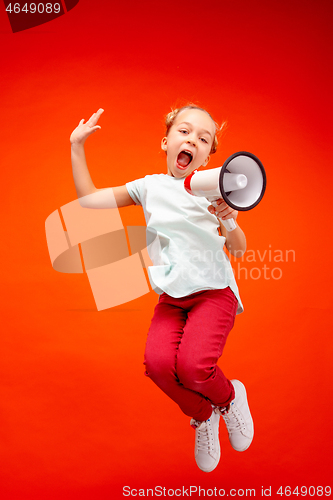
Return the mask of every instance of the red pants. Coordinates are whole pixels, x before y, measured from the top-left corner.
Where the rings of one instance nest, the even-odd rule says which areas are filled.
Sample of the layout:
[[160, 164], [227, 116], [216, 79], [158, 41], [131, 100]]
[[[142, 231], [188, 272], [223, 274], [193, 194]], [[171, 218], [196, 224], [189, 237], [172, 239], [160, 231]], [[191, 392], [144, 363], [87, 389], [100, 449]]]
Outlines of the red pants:
[[222, 353], [227, 337], [233, 326], [237, 308], [237, 299], [229, 287], [221, 290], [208, 290], [195, 293], [186, 297], [178, 298], [171, 297], [164, 293], [160, 297], [154, 313], [148, 335], [145, 354], [146, 375], [150, 377], [158, 387], [177, 403], [185, 414], [200, 421], [207, 420], [212, 412], [212, 404], [219, 407], [226, 407], [235, 398], [233, 386], [216, 364]]

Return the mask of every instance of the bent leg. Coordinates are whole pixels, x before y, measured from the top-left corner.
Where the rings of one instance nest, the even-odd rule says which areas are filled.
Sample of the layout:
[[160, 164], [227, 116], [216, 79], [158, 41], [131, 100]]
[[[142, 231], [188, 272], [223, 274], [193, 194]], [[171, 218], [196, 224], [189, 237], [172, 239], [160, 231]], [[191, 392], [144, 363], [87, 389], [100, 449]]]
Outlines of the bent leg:
[[177, 374], [181, 383], [187, 388], [202, 394], [213, 406], [225, 407], [234, 399], [235, 395], [233, 386], [217, 365], [218, 360], [221, 356], [229, 333], [233, 326], [237, 308], [237, 300], [232, 291], [227, 288], [222, 290], [211, 290], [192, 295], [192, 303], [188, 315], [181, 343], [178, 350], [177, 361]]
[[145, 357], [146, 373], [160, 389], [178, 404], [181, 409], [185, 414], [198, 420], [207, 420], [213, 411], [211, 405], [203, 395], [188, 388], [185, 388], [178, 378], [177, 371], [177, 358], [182, 339], [187, 318], [187, 310], [179, 305], [179, 300], [173, 298], [163, 293], [159, 302], [155, 308], [154, 314], [148, 334], [145, 353]]

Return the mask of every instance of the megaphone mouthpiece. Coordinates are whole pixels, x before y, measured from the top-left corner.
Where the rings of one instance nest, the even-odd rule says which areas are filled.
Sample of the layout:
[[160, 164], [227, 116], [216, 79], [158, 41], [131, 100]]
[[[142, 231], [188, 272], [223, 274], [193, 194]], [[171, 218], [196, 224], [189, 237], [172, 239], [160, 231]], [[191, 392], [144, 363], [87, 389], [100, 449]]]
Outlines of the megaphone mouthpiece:
[[236, 190], [245, 188], [247, 185], [247, 177], [243, 174], [236, 174], [228, 173], [227, 170], [223, 177], [223, 187], [225, 192], [228, 192]]

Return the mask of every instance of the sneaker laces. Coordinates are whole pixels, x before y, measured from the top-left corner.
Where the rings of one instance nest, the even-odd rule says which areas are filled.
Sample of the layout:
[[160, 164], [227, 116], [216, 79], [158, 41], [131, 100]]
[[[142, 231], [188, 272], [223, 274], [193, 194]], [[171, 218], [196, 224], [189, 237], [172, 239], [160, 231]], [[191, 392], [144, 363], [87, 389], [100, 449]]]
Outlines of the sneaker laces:
[[191, 420], [191, 425], [196, 431], [197, 449], [200, 451], [208, 451], [206, 450], [214, 451], [214, 444], [212, 427], [209, 419], [206, 421], [201, 422], [194, 419]]
[[226, 425], [229, 434], [232, 434], [234, 432], [239, 432], [243, 430], [246, 430], [246, 427], [245, 422], [241, 413], [235, 404], [232, 402], [228, 411], [221, 412], [222, 417]]

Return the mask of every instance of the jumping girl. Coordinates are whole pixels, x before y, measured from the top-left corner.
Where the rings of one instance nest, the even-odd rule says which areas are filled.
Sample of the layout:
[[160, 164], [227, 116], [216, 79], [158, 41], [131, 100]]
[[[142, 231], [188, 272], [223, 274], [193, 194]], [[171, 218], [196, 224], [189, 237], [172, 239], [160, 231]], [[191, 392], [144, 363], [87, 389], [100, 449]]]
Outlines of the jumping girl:
[[207, 110], [192, 105], [171, 111], [166, 118], [166, 132], [161, 143], [162, 150], [166, 153], [167, 173], [150, 175], [118, 187], [98, 189], [94, 186], [87, 167], [84, 149], [85, 140], [94, 132], [101, 128], [97, 123], [104, 110], [97, 110], [86, 123], [83, 119], [71, 135], [71, 153], [74, 181], [78, 197], [83, 206], [91, 208], [105, 208], [141, 205], [144, 211], [148, 231], [155, 234], [158, 244], [151, 245], [150, 254], [153, 264], [148, 271], [151, 284], [159, 296], [148, 334], [145, 353], [146, 374], [168, 396], [178, 404], [183, 413], [191, 418], [191, 424], [195, 431], [195, 459], [199, 468], [207, 473], [214, 470], [220, 460], [219, 423], [221, 415], [226, 424], [231, 445], [236, 451], [245, 451], [253, 440], [253, 423], [248, 405], [245, 387], [240, 381], [228, 379], [217, 365], [235, 318], [243, 309], [230, 263], [223, 249], [224, 245], [233, 256], [241, 257], [246, 249], [246, 238], [239, 225], [229, 233], [217, 219], [236, 219], [238, 214], [220, 198], [215, 209], [205, 198], [191, 196], [184, 188], [184, 179], [194, 170], [207, 165], [217, 146], [216, 124]]

